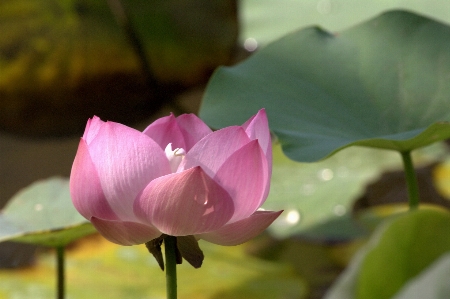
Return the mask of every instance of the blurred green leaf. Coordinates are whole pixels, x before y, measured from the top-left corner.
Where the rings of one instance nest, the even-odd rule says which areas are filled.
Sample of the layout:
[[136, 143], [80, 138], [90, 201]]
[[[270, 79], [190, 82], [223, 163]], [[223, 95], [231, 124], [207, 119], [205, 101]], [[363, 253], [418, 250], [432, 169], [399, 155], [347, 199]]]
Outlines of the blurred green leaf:
[[358, 221], [360, 223], [365, 227], [371, 231], [375, 230], [381, 223], [387, 219], [391, 219], [397, 217], [402, 214], [409, 213], [409, 207], [407, 203], [398, 203], [396, 204], [387, 204], [372, 206], [363, 210], [359, 211], [355, 213], [355, 217]]
[[[353, 204], [355, 200], [363, 194], [367, 185], [378, 178], [383, 172], [401, 168], [401, 156], [395, 152], [359, 147], [348, 148], [325, 160], [313, 163], [301, 163], [290, 160], [282, 153], [280, 146], [276, 145], [273, 149], [273, 169], [270, 194], [263, 207], [269, 210], [285, 209], [284, 213], [269, 227], [271, 233], [280, 238], [298, 234], [320, 240], [348, 240], [365, 234], [367, 226], [362, 225], [352, 217]], [[416, 151], [414, 157], [417, 164], [426, 163], [440, 155], [442, 148], [439, 144]]]
[[325, 220], [302, 230], [299, 226], [299, 231], [294, 236], [300, 236], [309, 240], [315, 241], [332, 242], [343, 242], [353, 240], [360, 238], [367, 237], [370, 231], [359, 223], [355, 221], [352, 214], [349, 212], [341, 216], [332, 215]]
[[[109, 75], [113, 73], [140, 73], [140, 63], [123, 29], [117, 23], [108, 5], [108, 1], [84, 0], [3, 0], [0, 4], [0, 70], [0, 91], [19, 89], [39, 91], [46, 88], [64, 87], [68, 88], [100, 75]], [[223, 0], [212, 3], [203, 0], [187, 3], [181, 0], [155, 0], [151, 1], [139, 0], [122, 1], [139, 37], [143, 43], [157, 77], [162, 81], [190, 83], [197, 83], [204, 80], [205, 73], [209, 73], [218, 65], [229, 62], [237, 37], [237, 29], [236, 0]], [[58, 83], [64, 86], [51, 86]]]
[[83, 217], [77, 212], [72, 203], [69, 191], [69, 183], [68, 179], [54, 177], [49, 179], [36, 182], [24, 189], [18, 192], [7, 204], [0, 215], [0, 241], [5, 241], [10, 240], [54, 247], [59, 246], [64, 246], [79, 238], [96, 232], [95, 228]]
[[[450, 211], [439, 208], [426, 206], [386, 221], [379, 226], [369, 241], [353, 258], [350, 264], [329, 291], [324, 299], [347, 299], [362, 298], [366, 299], [375, 298], [379, 299], [390, 298], [405, 286], [411, 286], [417, 278], [422, 277], [416, 275], [427, 275], [428, 267], [438, 260], [441, 256], [450, 251]], [[420, 298], [429, 298], [425, 296]], [[441, 282], [437, 281], [436, 285]]]
[[348, 146], [357, 145], [400, 151], [409, 151], [450, 137], [450, 112], [449, 108], [450, 86], [446, 81], [450, 74], [450, 27], [427, 18], [403, 11], [392, 11], [337, 34], [332, 34], [317, 28], [309, 28], [295, 32], [265, 47], [237, 66], [219, 69], [213, 76], [207, 88], [199, 115], [211, 126], [218, 128], [243, 122], [262, 107], [266, 108], [271, 129], [278, 137], [287, 156], [296, 161], [314, 161], [322, 159]]
[[355, 299], [355, 294], [361, 265], [365, 257], [370, 250], [376, 245], [376, 241], [374, 241], [374, 237], [372, 237], [370, 242], [362, 247], [352, 258], [349, 264], [341, 275], [339, 276], [323, 298], [326, 299]]
[[424, 209], [422, 210], [412, 211], [405, 215], [398, 217], [382, 234], [376, 247], [367, 254], [361, 266], [356, 292], [356, 298], [373, 299], [389, 299], [400, 290], [402, 286], [429, 266], [443, 254], [450, 251], [450, 213], [444, 210]]
[[217, 66], [230, 63], [235, 50], [238, 33], [238, 21], [237, 0], [229, 0], [212, 1], [204, 0], [189, 1], [179, 0], [130, 0], [122, 1], [128, 9], [137, 29], [148, 51], [150, 61], [154, 71], [158, 78], [165, 82], [177, 80], [184, 84], [191, 85], [207, 80], [212, 72]]
[[[119, 25], [107, 3], [117, 0], [1, 0], [0, 8], [0, 129], [31, 136], [65, 136], [76, 133], [81, 134], [87, 119], [93, 115], [127, 124], [133, 124], [147, 118], [160, 109], [162, 105], [171, 102], [175, 96], [188, 87], [204, 84], [218, 65], [229, 64], [235, 55], [238, 26], [236, 0], [209, 1], [205, 0], [190, 1], [176, 0], [121, 0], [131, 20], [133, 31], [143, 46], [142, 55], [137, 54], [137, 47], [132, 45], [125, 29]], [[145, 62], [139, 57], [145, 57], [151, 66], [144, 69]]]
[[[249, 256], [245, 254], [246, 245], [228, 247], [224, 247], [200, 241], [199, 245], [205, 253], [205, 260], [201, 269], [195, 269], [186, 262], [178, 266], [178, 298], [183, 299], [262, 299], [305, 298], [307, 291], [304, 280], [295, 273], [291, 267], [285, 264], [266, 261]], [[165, 276], [154, 259], [144, 246], [119, 246], [111, 243], [100, 237], [92, 237], [75, 244], [74, 248], [67, 250], [66, 259], [66, 272], [69, 283], [67, 287], [67, 297], [79, 299], [96, 298], [123, 299], [128, 298], [165, 298]], [[35, 267], [27, 269], [9, 270], [0, 270], [0, 299], [22, 299], [32, 298], [45, 299], [54, 297], [54, 255], [50, 253], [40, 254]]]
[[425, 298], [430, 299], [443, 299], [448, 298], [450, 291], [450, 286], [448, 282], [450, 279], [450, 253], [446, 253], [418, 276], [407, 283], [400, 292], [395, 295], [392, 299], [421, 299]]

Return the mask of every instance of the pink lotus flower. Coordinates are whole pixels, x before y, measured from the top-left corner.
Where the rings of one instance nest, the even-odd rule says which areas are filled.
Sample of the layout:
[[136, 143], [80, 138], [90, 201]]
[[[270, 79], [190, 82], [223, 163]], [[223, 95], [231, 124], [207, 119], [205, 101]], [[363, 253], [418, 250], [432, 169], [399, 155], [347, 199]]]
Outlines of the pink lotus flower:
[[117, 244], [130, 245], [145, 243], [162, 235], [183, 236], [193, 235], [197, 238], [221, 245], [238, 245], [256, 236], [271, 224], [282, 212], [264, 211], [258, 210], [267, 197], [269, 191], [272, 163], [271, 141], [266, 112], [261, 110], [241, 126], [232, 126], [213, 132], [195, 115], [187, 114], [176, 117], [172, 115], [158, 119], [142, 132], [114, 122], [104, 122], [97, 117], [89, 119], [72, 167], [70, 182], [70, 190], [74, 206], [85, 218], [89, 220], [104, 237]]

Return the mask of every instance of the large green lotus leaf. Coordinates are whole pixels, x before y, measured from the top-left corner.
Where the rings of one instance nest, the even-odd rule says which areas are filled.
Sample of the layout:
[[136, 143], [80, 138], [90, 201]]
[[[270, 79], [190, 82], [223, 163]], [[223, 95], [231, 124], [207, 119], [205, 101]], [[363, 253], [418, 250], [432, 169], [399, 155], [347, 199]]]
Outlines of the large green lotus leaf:
[[[379, 299], [390, 298], [401, 290], [406, 292], [409, 287], [419, 281], [423, 285], [425, 276], [431, 275], [439, 258], [450, 251], [450, 212], [439, 208], [424, 207], [418, 210], [413, 211], [389, 220], [379, 226], [369, 241], [354, 257], [349, 266], [332, 287], [324, 298], [329, 299], [338, 299], [345, 298], [349, 299], [362, 298], [366, 299], [375, 298]], [[439, 294], [439, 288], [444, 287], [443, 283], [436, 280], [434, 286], [438, 287], [435, 291]], [[425, 297], [416, 298], [445, 298], [443, 297]], [[442, 269], [438, 269], [439, 273], [443, 273]], [[428, 284], [428, 288], [433, 286]]]
[[64, 246], [81, 237], [91, 234], [95, 232], [95, 228], [80, 215], [73, 206], [70, 198], [69, 189], [69, 181], [66, 179], [56, 177], [45, 180], [36, 182], [17, 193], [9, 202], [0, 215], [0, 241], [10, 240], [55, 247], [60, 246]]
[[[219, 246], [201, 241], [199, 244], [205, 255], [204, 263], [200, 269], [195, 269], [184, 261], [178, 268], [178, 299], [246, 299], [305, 298], [307, 291], [306, 282], [289, 265], [259, 259], [246, 254], [246, 245], [227, 247]], [[135, 298], [165, 298], [165, 276], [152, 256], [143, 245], [137, 246], [120, 246], [110, 243], [99, 237], [92, 237], [75, 244], [73, 249], [67, 250], [66, 258], [67, 288], [67, 298], [85, 299], [90, 298], [130, 299]], [[55, 293], [55, 258], [53, 252], [38, 255], [36, 266], [28, 269], [0, 270], [0, 299], [53, 298]]]
[[403, 11], [392, 11], [335, 35], [315, 27], [294, 32], [262, 49], [237, 66], [220, 68], [213, 76], [207, 88], [199, 115], [210, 125], [217, 128], [243, 122], [261, 108], [266, 108], [271, 129], [278, 137], [287, 156], [297, 161], [314, 161], [322, 159], [350, 145], [359, 145], [399, 151], [409, 151], [450, 137], [450, 86], [447, 81], [450, 76], [450, 27], [427, 18]]

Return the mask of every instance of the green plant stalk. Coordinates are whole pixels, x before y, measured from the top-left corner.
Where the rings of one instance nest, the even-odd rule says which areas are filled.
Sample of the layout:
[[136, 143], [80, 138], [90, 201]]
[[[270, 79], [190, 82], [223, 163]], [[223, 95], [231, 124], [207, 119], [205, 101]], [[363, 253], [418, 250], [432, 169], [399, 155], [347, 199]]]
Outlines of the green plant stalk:
[[417, 209], [419, 205], [419, 193], [418, 182], [413, 164], [411, 156], [411, 151], [407, 151], [405, 152], [401, 152], [404, 168], [407, 187], [408, 193], [408, 197], [410, 210]]
[[177, 299], [177, 273], [176, 264], [177, 266], [176, 257], [176, 249], [177, 251], [176, 242], [177, 242], [176, 237], [170, 236], [164, 237], [165, 253], [166, 283], [166, 287], [167, 299]]
[[60, 247], [56, 247], [57, 259], [57, 270], [56, 268], [57, 274], [57, 299], [64, 299], [65, 297], [65, 247], [63, 246], [58, 246]]

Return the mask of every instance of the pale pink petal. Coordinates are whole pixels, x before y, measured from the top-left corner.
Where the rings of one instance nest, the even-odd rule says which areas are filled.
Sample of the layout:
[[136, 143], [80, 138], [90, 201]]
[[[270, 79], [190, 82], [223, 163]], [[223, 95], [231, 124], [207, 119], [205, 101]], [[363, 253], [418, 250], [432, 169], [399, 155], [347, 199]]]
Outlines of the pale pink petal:
[[129, 222], [115, 221], [105, 220], [93, 217], [89, 220], [100, 233], [104, 237], [108, 240], [114, 243], [127, 246], [132, 245], [142, 244], [147, 242], [160, 236], [162, 233], [155, 228], [150, 226], [135, 222]]
[[233, 199], [235, 211], [233, 216], [229, 222], [234, 222], [246, 218], [254, 213], [262, 204], [266, 198], [264, 197], [266, 185], [269, 180], [267, 161], [265, 156], [256, 139], [245, 145], [232, 154], [223, 164], [214, 177], [214, 180], [224, 187]]
[[95, 138], [89, 146], [89, 152], [98, 174], [104, 194], [112, 209], [122, 221], [134, 221], [135, 217], [133, 213], [133, 203], [136, 197], [152, 179], [171, 173], [169, 162], [163, 150], [152, 139], [138, 131], [123, 125], [111, 122], [107, 122], [100, 129]]
[[209, 176], [214, 177], [215, 174], [222, 165], [232, 154], [243, 146], [250, 142], [249, 138], [242, 127], [238, 126], [232, 126], [214, 132], [208, 135], [195, 144], [187, 153], [181, 164], [179, 169], [186, 169], [197, 166], [201, 166], [202, 168]]
[[256, 211], [254, 214], [242, 220], [226, 225], [219, 229], [213, 232], [202, 234], [195, 236], [209, 242], [220, 245], [227, 246], [232, 246], [241, 244], [253, 238], [263, 232], [283, 211], [274, 212], [272, 211]]
[[103, 193], [103, 190], [97, 172], [89, 154], [85, 140], [81, 139], [75, 159], [71, 169], [70, 182], [70, 192], [73, 204], [80, 214], [89, 220], [93, 216], [111, 220], [118, 219], [116, 215], [112, 210]]
[[163, 117], [158, 119], [148, 126], [143, 132], [145, 134], [155, 141], [164, 150], [168, 144], [171, 143], [173, 148], [186, 148], [183, 134], [174, 115], [170, 114], [169, 116]]
[[83, 138], [86, 142], [88, 145], [93, 140], [101, 127], [101, 126], [106, 123], [102, 121], [99, 117], [95, 116], [93, 118], [88, 120], [86, 126], [83, 136]]
[[261, 147], [266, 155], [268, 151], [272, 149], [270, 130], [269, 131], [268, 121], [265, 109], [261, 109], [259, 112], [242, 125], [250, 139], [255, 140], [253, 139], [258, 139]]
[[[245, 123], [241, 126], [246, 130], [246, 132], [251, 139], [257, 139], [266, 156], [268, 162], [269, 176], [270, 178], [272, 171], [272, 147], [271, 136], [269, 128], [268, 121], [265, 109], [261, 109], [256, 115], [252, 117]], [[264, 194], [266, 198], [269, 192], [270, 186], [270, 179], [267, 183]]]
[[146, 187], [136, 200], [135, 205], [135, 213], [143, 222], [151, 224], [157, 228], [163, 233], [174, 236], [178, 236], [193, 235], [218, 229], [226, 223], [232, 216], [234, 211], [233, 202], [229, 194], [199, 167], [195, 167], [185, 171], [168, 175], [154, 180]]
[[188, 151], [200, 140], [204, 137], [212, 133], [212, 130], [200, 119], [196, 115], [192, 114], [183, 114], [176, 118], [184, 137], [186, 147], [184, 149]]

